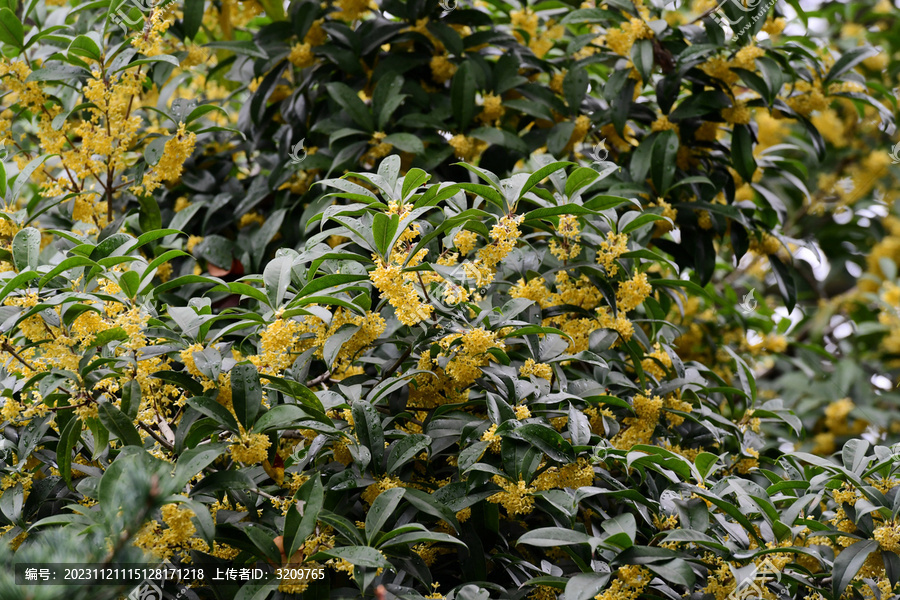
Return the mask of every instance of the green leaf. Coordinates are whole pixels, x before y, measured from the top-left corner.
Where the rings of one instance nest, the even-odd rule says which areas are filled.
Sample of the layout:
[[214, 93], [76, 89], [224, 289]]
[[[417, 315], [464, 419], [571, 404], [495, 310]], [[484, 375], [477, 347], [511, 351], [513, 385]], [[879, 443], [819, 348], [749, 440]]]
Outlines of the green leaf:
[[60, 438], [57, 445], [56, 456], [59, 471], [67, 486], [72, 490], [72, 474], [71, 470], [72, 458], [72, 451], [80, 437], [82, 429], [82, 421], [76, 417], [70, 419], [66, 424], [60, 434]]
[[405, 489], [401, 487], [397, 487], [385, 491], [378, 495], [367, 512], [365, 520], [365, 532], [367, 541], [370, 545], [376, 536], [382, 529], [390, 517], [395, 511], [403, 497], [405, 493]]
[[399, 214], [388, 215], [384, 213], [375, 213], [373, 220], [373, 235], [377, 251], [385, 261], [391, 249], [389, 245], [395, 234], [399, 225]]
[[310, 416], [304, 409], [297, 405], [293, 404], [281, 404], [271, 408], [261, 415], [253, 426], [252, 431], [255, 433], [263, 433], [274, 430], [281, 430], [293, 428], [297, 422], [309, 420]]
[[233, 415], [223, 406], [211, 398], [204, 396], [194, 396], [186, 400], [187, 404], [201, 413], [213, 419], [227, 429], [233, 432], [238, 432], [239, 428], [238, 424]]
[[756, 161], [753, 155], [752, 138], [749, 125], [733, 125], [732, 144], [732, 163], [735, 169], [744, 181], [750, 182], [757, 167]]
[[20, 50], [24, 50], [24, 29], [21, 22], [9, 8], [3, 7], [0, 11], [0, 41], [15, 47]]
[[[87, 57], [95, 61], [100, 62], [102, 54], [101, 50], [97, 43], [90, 37], [86, 35], [79, 35], [70, 44], [67, 53]], [[0, 16], [1, 21], [3, 16]]]
[[347, 546], [321, 551], [310, 557], [310, 560], [321, 561], [326, 558], [331, 558], [344, 559], [356, 566], [375, 569], [380, 568], [390, 568], [391, 565], [380, 551], [374, 548], [366, 546]]
[[288, 286], [291, 282], [293, 258], [286, 256], [279, 256], [267, 263], [263, 274], [263, 278], [269, 306], [273, 308], [280, 306], [284, 299]]
[[141, 400], [141, 388], [139, 382], [134, 379], [129, 379], [120, 384], [122, 388], [122, 398], [120, 407], [122, 411], [127, 417], [133, 421], [136, 417], [138, 412]]
[[185, 0], [183, 11], [183, 29], [184, 33], [187, 38], [194, 39], [198, 32], [202, 22], [204, 11], [205, 0]]
[[253, 425], [262, 404], [262, 388], [257, 367], [251, 363], [239, 363], [234, 366], [231, 371], [232, 402], [234, 411], [243, 427], [249, 430]]
[[248, 40], [240, 41], [217, 41], [204, 44], [207, 48], [227, 50], [236, 54], [254, 57], [264, 59], [268, 58], [266, 53], [260, 47], [258, 43]]
[[552, 547], [568, 545], [587, 544], [590, 546], [592, 551], [599, 545], [599, 539], [576, 530], [559, 527], [545, 527], [535, 529], [527, 532], [518, 539], [517, 544], [525, 544], [540, 547]]
[[113, 327], [99, 332], [88, 345], [88, 347], [102, 347], [112, 341], [126, 341], [131, 338], [126, 331], [121, 327]]
[[871, 444], [868, 441], [860, 439], [850, 439], [845, 444], [841, 452], [841, 456], [844, 467], [859, 476], [869, 461], [868, 452]]
[[[404, 177], [403, 180], [401, 192], [401, 199], [405, 201], [420, 187], [426, 184], [432, 177], [424, 171], [418, 168], [411, 168]], [[419, 208], [417, 205], [415, 208]]]
[[212, 444], [205, 444], [185, 450], [178, 458], [174, 472], [174, 487], [179, 490], [183, 489], [189, 481], [211, 464], [228, 449], [228, 444], [224, 443], [214, 443]]
[[701, 533], [705, 533], [709, 526], [709, 509], [704, 501], [698, 498], [694, 498], [689, 500], [675, 500], [674, 502], [679, 518], [679, 523], [682, 529], [697, 531]]
[[148, 195], [140, 195], [138, 199], [140, 206], [139, 221], [142, 231], [147, 232], [160, 229], [162, 225], [161, 215], [158, 202], [157, 200]]
[[846, 72], [853, 68], [867, 58], [878, 54], [878, 50], [871, 46], [870, 45], [853, 48], [843, 53], [839, 59], [834, 64], [824, 79], [822, 85], [827, 87], [829, 83]]
[[645, 565], [651, 571], [668, 582], [687, 587], [689, 589], [693, 588], [696, 578], [689, 563], [682, 559], [678, 558], [665, 562], [650, 562]]
[[[287, 552], [288, 558], [293, 557], [305, 542], [307, 537], [314, 532], [324, 503], [324, 490], [319, 475], [317, 474], [308, 479], [296, 492], [285, 519], [284, 546]], [[298, 510], [298, 506], [302, 508], [302, 512]]]
[[459, 130], [466, 130], [475, 113], [476, 101], [475, 97], [476, 89], [476, 84], [471, 62], [465, 60], [454, 75], [451, 84], [450, 94], [452, 113]]
[[778, 288], [786, 307], [788, 311], [792, 311], [796, 303], [797, 288], [794, 279], [792, 270], [786, 265], [775, 255], [769, 255], [769, 261], [772, 266]]
[[879, 545], [876, 540], [860, 540], [843, 549], [834, 560], [832, 586], [832, 593], [834, 598], [840, 598], [860, 569], [870, 554], [878, 549]]
[[577, 191], [591, 185], [599, 177], [599, 173], [595, 169], [587, 167], [580, 167], [571, 173], [567, 179], [565, 189], [565, 195], [570, 198]]
[[405, 152], [419, 155], [425, 153], [425, 148], [421, 140], [416, 136], [410, 133], [394, 133], [385, 137], [382, 141], [396, 147]]
[[[652, 213], [644, 213], [637, 216], [633, 219], [627, 222], [625, 226], [621, 228], [620, 233], [627, 234], [653, 222], [658, 221], [671, 221], [668, 218], [658, 214]], [[624, 213], [627, 215], [635, 213]]]
[[565, 463], [573, 462], [575, 459], [575, 452], [570, 443], [563, 439], [561, 435], [553, 429], [547, 426], [535, 423], [520, 426], [514, 430], [514, 434], [529, 442], [554, 460]]
[[647, 39], [640, 39], [632, 47], [631, 55], [632, 61], [641, 77], [642, 81], [646, 82], [650, 81], [650, 78], [654, 65], [653, 40]]
[[384, 431], [378, 411], [368, 402], [361, 400], [353, 403], [351, 410], [354, 421], [354, 429], [360, 443], [370, 451], [372, 458], [372, 467], [377, 476], [381, 473], [383, 468], [384, 446]]
[[377, 125], [378, 129], [383, 131], [391, 116], [394, 112], [403, 102], [407, 95], [400, 93], [403, 85], [403, 78], [395, 72], [390, 72], [381, 76], [373, 92], [372, 101], [373, 110], [377, 117]]
[[579, 114], [582, 101], [587, 93], [589, 82], [588, 74], [584, 67], [570, 69], [566, 74], [563, 83], [563, 91], [568, 106], [572, 114]]
[[567, 167], [576, 164], [568, 161], [555, 161], [540, 168], [530, 175], [521, 189], [519, 193], [518, 199], [520, 199], [536, 185], [552, 174]]
[[270, 381], [269, 386], [282, 392], [287, 396], [295, 399], [302, 404], [309, 410], [319, 413], [324, 417], [325, 409], [321, 401], [311, 390], [301, 383], [294, 381], [265, 374], [261, 374], [260, 376]]
[[143, 446], [143, 442], [131, 420], [125, 414], [112, 404], [108, 402], [101, 402], [98, 407], [98, 415], [102, 424], [121, 441], [124, 446]]
[[405, 436], [394, 442], [389, 451], [386, 472], [388, 475], [393, 474], [401, 467], [421, 453], [429, 448], [432, 440], [429, 436], [421, 434], [414, 434]]
[[330, 97], [342, 107], [359, 126], [367, 132], [374, 132], [374, 124], [372, 116], [368, 108], [358, 96], [356, 92], [346, 84], [339, 82], [331, 82], [325, 85]]
[[22, 271], [26, 269], [36, 269], [38, 265], [38, 260], [40, 252], [41, 232], [37, 229], [33, 227], [28, 227], [19, 231], [15, 236], [12, 243], [12, 254], [14, 264], [17, 270]]
[[610, 577], [610, 573], [580, 573], [570, 578], [566, 584], [565, 591], [565, 596], [567, 600], [591, 600], [600, 594], [608, 582]]
[[676, 171], [676, 160], [679, 147], [678, 135], [672, 130], [662, 131], [655, 141], [652, 152], [652, 163], [650, 171], [653, 182], [658, 194], [663, 195], [670, 187]]
[[383, 541], [379, 540], [378, 547], [384, 548], [399, 545], [412, 545], [427, 542], [437, 543], [435, 542], [450, 543], [466, 547], [465, 543], [454, 537], [445, 533], [426, 531], [400, 533]]

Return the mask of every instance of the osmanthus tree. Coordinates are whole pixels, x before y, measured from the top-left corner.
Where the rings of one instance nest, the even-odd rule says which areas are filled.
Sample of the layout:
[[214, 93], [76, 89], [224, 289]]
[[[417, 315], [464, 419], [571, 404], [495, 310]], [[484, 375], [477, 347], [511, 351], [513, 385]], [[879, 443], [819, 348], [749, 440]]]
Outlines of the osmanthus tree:
[[[890, 216], [891, 147], [896, 11], [892, 6], [827, 6], [807, 15], [799, 5], [697, 5], [669, 10], [639, 3], [441, 6], [434, 2], [186, 2], [157, 5], [8, 3], [0, 7], [5, 160], [0, 179], [2, 466], [0, 501], [3, 562], [161, 563], [315, 569], [242, 586], [202, 580], [170, 592], [195, 599], [371, 596], [378, 587], [404, 598], [729, 598], [749, 579], [765, 597], [888, 598], [900, 575], [896, 448], [889, 444], [897, 396], [871, 375], [895, 367], [896, 219]], [[6, 571], [0, 574], [2, 598], [119, 598], [128, 586], [18, 586]], [[848, 294], [844, 263], [858, 263], [859, 294]], [[804, 34], [810, 16], [829, 25], [820, 43]], [[757, 566], [777, 570], [777, 579], [753, 579]]]

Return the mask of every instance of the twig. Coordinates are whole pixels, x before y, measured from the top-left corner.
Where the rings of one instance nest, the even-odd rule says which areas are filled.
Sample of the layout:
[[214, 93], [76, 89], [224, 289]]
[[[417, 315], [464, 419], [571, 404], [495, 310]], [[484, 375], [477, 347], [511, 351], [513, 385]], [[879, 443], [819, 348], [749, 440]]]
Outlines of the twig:
[[311, 387], [319, 384], [326, 380], [331, 376], [332, 372], [331, 370], [326, 371], [326, 372], [305, 383], [306, 387]]
[[250, 488], [249, 491], [256, 493], [266, 498], [271, 500], [275, 500], [277, 498], [259, 489]]
[[174, 446], [166, 440], [162, 438], [155, 432], [142, 422], [138, 420], [138, 426], [152, 437], [158, 442], [169, 450], [174, 450]]
[[405, 360], [409, 357], [412, 352], [412, 344], [410, 344], [404, 354], [392, 365], [390, 369], [383, 373], [382, 377], [379, 382], [379, 384], [385, 381], [389, 377], [393, 375], [399, 368]]

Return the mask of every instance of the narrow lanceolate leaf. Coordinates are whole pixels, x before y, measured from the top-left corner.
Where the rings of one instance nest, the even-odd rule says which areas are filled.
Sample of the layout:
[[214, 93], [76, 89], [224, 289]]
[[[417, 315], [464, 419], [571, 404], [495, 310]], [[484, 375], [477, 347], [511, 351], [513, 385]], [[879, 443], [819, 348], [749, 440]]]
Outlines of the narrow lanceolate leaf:
[[22, 271], [28, 269], [36, 269], [38, 265], [38, 259], [40, 251], [41, 234], [39, 230], [33, 227], [28, 227], [18, 232], [13, 239], [12, 252], [14, 264], [17, 270]]
[[231, 373], [232, 399], [234, 410], [238, 420], [245, 429], [250, 429], [254, 423], [262, 403], [262, 388], [256, 366], [250, 363], [240, 363], [233, 367]]

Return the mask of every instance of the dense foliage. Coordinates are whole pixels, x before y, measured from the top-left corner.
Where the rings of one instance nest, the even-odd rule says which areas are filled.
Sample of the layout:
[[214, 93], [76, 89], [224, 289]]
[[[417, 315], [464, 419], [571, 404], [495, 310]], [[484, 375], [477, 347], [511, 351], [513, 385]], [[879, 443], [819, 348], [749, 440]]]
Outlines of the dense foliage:
[[[797, 1], [682, 5], [623, 1], [516, 3], [222, 0], [146, 3], [0, 0], [0, 134], [5, 142], [0, 180], [0, 541], [1, 561], [301, 566], [324, 569], [325, 579], [272, 579], [259, 585], [168, 585], [171, 598], [228, 599], [372, 597], [378, 587], [402, 598], [621, 600], [642, 597], [708, 600], [747, 596], [739, 584], [762, 567], [778, 573], [755, 591], [767, 598], [892, 598], [900, 575], [900, 397], [894, 388], [900, 351], [900, 207], [895, 207], [900, 144], [893, 146], [900, 33], [898, 10], [886, 0], [828, 4], [805, 12]], [[2, 571], [0, 598], [114, 599], [130, 592], [126, 586], [17, 586], [12, 571]]]

